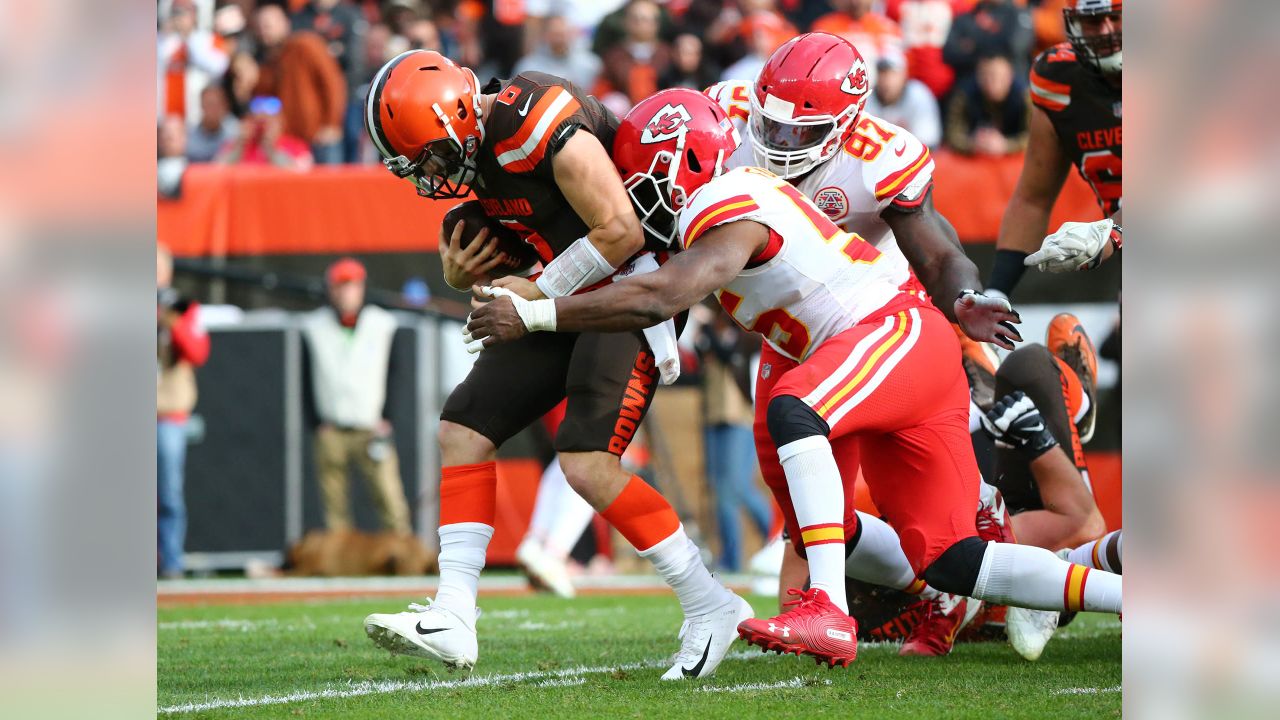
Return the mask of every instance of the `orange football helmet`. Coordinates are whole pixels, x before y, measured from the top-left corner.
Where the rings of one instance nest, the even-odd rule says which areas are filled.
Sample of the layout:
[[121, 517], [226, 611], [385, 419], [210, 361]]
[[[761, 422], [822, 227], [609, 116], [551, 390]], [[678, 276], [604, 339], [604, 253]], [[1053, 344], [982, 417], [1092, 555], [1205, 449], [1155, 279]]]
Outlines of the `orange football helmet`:
[[372, 81], [366, 102], [365, 125], [387, 168], [398, 177], [411, 179], [420, 195], [431, 198], [453, 198], [466, 196], [477, 171], [476, 154], [484, 139], [484, 127], [480, 117], [479, 84], [474, 72], [433, 51], [410, 50], [395, 57], [381, 68]]

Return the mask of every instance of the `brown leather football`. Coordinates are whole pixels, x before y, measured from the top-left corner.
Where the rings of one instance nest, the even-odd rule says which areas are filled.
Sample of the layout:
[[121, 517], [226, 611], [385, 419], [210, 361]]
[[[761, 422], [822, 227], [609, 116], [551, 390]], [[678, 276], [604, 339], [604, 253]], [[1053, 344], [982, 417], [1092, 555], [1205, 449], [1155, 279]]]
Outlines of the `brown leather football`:
[[451, 237], [457, 223], [463, 222], [464, 226], [460, 240], [461, 249], [465, 249], [483, 228], [489, 228], [489, 237], [496, 237], [498, 241], [498, 248], [510, 258], [514, 264], [500, 270], [507, 273], [522, 272], [530, 268], [540, 260], [534, 247], [522, 239], [519, 234], [497, 221], [490, 219], [484, 212], [478, 200], [470, 200], [453, 207], [444, 217], [443, 226], [446, 239]]

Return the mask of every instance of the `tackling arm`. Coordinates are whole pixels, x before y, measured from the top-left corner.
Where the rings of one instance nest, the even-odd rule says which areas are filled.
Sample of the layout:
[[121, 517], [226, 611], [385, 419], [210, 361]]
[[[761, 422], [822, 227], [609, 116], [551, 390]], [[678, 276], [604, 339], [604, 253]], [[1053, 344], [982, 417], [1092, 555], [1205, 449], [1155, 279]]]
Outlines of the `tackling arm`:
[[699, 238], [696, 244], [677, 255], [657, 270], [616, 282], [588, 293], [545, 300], [528, 301], [512, 293], [487, 289], [490, 296], [499, 291], [502, 295], [473, 312], [466, 328], [470, 348], [481, 342], [486, 346], [516, 339], [531, 331], [548, 330], [567, 332], [593, 331], [608, 332], [634, 331], [650, 327], [693, 305], [713, 291], [729, 283], [768, 241], [768, 228], [752, 221], [737, 221], [712, 229]]

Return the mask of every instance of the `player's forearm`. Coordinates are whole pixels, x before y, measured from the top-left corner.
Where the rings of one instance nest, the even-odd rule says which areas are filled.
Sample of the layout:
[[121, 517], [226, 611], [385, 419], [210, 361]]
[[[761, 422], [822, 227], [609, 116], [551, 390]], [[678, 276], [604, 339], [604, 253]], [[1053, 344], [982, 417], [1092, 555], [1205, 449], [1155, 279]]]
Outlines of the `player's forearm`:
[[961, 252], [947, 254], [926, 273], [929, 277], [920, 278], [936, 305], [950, 321], [955, 322], [954, 301], [964, 289], [980, 290], [982, 285], [977, 266]]
[[590, 230], [587, 236], [589, 240], [610, 263], [616, 267], [625, 262], [643, 248], [644, 240], [640, 226], [629, 206], [626, 213], [612, 216], [600, 222]]
[[639, 330], [656, 325], [692, 305], [697, 300], [681, 305], [683, 298], [665, 291], [661, 283], [654, 282], [642, 275], [584, 294], [555, 298], [556, 330], [563, 332], [621, 332]]
[[1015, 193], [1003, 217], [996, 245], [996, 250], [1011, 250], [1029, 254], [1039, 249], [1047, 231], [1053, 203], [1053, 198], [1044, 201]]

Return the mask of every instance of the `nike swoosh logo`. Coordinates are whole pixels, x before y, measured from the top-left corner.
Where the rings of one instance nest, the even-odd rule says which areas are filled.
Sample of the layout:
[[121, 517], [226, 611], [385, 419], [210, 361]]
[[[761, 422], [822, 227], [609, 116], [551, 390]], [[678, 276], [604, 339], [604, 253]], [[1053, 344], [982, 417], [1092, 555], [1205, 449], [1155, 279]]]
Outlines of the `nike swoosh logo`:
[[443, 628], [427, 629], [423, 628], [420, 621], [416, 624], [415, 629], [420, 635], [424, 635], [436, 633], [443, 631], [448, 628]]
[[708, 655], [710, 646], [714, 638], [714, 636], [708, 638], [708, 641], [700, 660], [693, 668], [682, 667], [681, 672], [686, 677], [697, 677], [700, 673], [704, 666]]
[[1044, 424], [1038, 424], [1032, 427], [1028, 427], [1026, 430], [1029, 432], [1041, 432], [1044, 428]]
[[906, 146], [905, 142], [900, 146], [895, 149], [895, 154], [900, 157], [905, 153]]
[[522, 109], [518, 110], [518, 114], [522, 117], [526, 116], [529, 110], [532, 99], [532, 96], [529, 96], [524, 105]]

